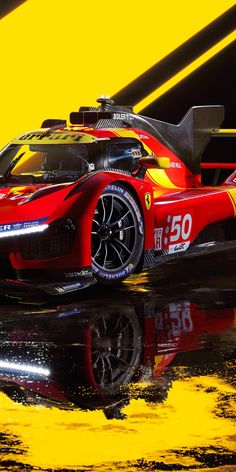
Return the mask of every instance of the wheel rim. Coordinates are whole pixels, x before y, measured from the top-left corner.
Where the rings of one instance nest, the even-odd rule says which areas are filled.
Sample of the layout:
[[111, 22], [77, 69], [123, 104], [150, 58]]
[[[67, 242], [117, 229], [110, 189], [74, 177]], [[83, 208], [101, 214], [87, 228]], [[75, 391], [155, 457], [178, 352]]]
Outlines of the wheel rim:
[[132, 257], [136, 243], [137, 233], [137, 220], [133, 209], [130, 203], [119, 196], [112, 193], [106, 193], [100, 197], [93, 219], [92, 230], [92, 261], [94, 266], [106, 272], [115, 272], [124, 268], [128, 265]]
[[94, 321], [92, 328], [92, 361], [94, 377], [97, 384], [104, 390], [110, 393], [122, 384], [127, 383], [134, 374], [138, 362], [140, 357], [140, 337], [136, 338], [134, 328], [129, 318], [122, 314], [118, 318], [115, 315], [111, 317], [101, 316]]

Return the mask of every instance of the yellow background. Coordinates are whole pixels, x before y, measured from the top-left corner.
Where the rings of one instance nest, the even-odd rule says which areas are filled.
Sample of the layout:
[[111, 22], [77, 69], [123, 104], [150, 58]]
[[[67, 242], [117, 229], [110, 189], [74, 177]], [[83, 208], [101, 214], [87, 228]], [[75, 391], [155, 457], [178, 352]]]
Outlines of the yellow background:
[[107, 0], [84, 2], [77, 0], [29, 0], [0, 21], [1, 67], [1, 81], [0, 148], [20, 133], [39, 127], [44, 118], [67, 118], [70, 111], [75, 110], [81, 105], [94, 104], [97, 97], [102, 93], [114, 94], [229, 8], [236, 3], [231, 0], [173, 0], [169, 1], [147, 0], [143, 2], [135, 0], [118, 0], [114, 2]]

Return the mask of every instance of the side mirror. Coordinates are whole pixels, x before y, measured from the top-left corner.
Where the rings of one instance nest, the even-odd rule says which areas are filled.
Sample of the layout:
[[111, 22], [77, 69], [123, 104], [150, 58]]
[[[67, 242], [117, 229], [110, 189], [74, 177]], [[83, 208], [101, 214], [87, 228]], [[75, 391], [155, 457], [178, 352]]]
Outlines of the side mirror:
[[151, 169], [166, 169], [170, 168], [170, 158], [168, 157], [159, 157], [155, 155], [148, 155], [150, 156], [142, 157], [138, 160], [138, 164], [140, 168]]

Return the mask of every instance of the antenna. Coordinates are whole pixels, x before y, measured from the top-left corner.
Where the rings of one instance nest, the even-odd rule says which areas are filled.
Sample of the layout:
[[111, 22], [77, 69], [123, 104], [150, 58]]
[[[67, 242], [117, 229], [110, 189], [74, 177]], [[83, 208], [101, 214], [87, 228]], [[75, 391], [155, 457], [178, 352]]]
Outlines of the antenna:
[[101, 96], [97, 99], [97, 103], [100, 103], [102, 111], [107, 111], [114, 103], [114, 102], [110, 97], [109, 95], [99, 95]]

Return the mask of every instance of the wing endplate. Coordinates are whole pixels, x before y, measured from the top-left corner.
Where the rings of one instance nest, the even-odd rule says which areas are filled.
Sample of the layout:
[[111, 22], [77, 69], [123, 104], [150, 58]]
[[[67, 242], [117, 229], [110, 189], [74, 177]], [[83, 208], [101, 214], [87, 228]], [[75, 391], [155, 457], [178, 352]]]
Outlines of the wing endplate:
[[157, 131], [161, 135], [168, 146], [184, 163], [189, 168], [193, 174], [200, 174], [201, 164], [201, 158], [203, 153], [213, 134], [218, 131], [224, 119], [224, 106], [220, 105], [212, 105], [208, 106], [196, 106], [191, 108], [182, 119], [178, 125], [175, 125], [150, 118], [144, 117]]

